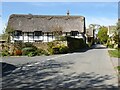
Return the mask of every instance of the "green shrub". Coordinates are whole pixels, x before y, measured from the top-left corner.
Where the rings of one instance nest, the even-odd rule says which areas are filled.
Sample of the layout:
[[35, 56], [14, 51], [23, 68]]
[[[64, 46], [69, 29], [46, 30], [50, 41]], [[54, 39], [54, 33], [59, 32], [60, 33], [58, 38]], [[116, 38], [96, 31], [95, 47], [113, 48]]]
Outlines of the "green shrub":
[[47, 44], [49, 48], [51, 48], [55, 45], [54, 44], [53, 42], [48, 42], [48, 44]]
[[22, 49], [22, 54], [24, 55], [31, 56], [35, 56], [38, 55], [36, 56], [45, 55], [49, 55], [46, 51], [42, 49], [38, 49], [31, 47], [27, 47]]
[[92, 46], [92, 42], [88, 42], [88, 47], [91, 47]]
[[[39, 56], [44, 54], [47, 55], [49, 54], [44, 50], [42, 49], [39, 49], [31, 43], [25, 43], [24, 46], [23, 50], [22, 48], [23, 54], [23, 55], [36, 56], [36, 55]], [[51, 48], [52, 43], [48, 43], [48, 44]]]
[[31, 52], [34, 52], [34, 54], [37, 49], [35, 48], [29, 47], [25, 47], [27, 48], [23, 48], [22, 51], [22, 55], [27, 55]]
[[61, 41], [66, 41], [68, 39], [64, 36], [60, 36], [59, 39]]
[[117, 66], [118, 71], [120, 71], [120, 66]]
[[23, 44], [23, 47], [35, 47], [32, 43], [28, 42], [27, 42]]
[[44, 55], [49, 56], [50, 54], [48, 52], [44, 51]]
[[59, 51], [62, 55], [63, 54], [68, 53], [68, 47], [66, 46], [60, 46]]
[[54, 46], [50, 49], [52, 54], [63, 54], [68, 53], [68, 47], [63, 45], [58, 45], [60, 46]]
[[53, 51], [52, 49], [53, 53], [54, 54], [59, 54], [60, 53], [59, 50], [60, 47], [59, 46], [56, 46], [52, 47]]
[[39, 56], [40, 55], [49, 55], [45, 50], [41, 49], [37, 49], [35, 52], [35, 54]]
[[51, 56], [52, 54], [53, 56], [54, 52], [53, 48], [49, 48], [48, 51]]
[[33, 52], [29, 52], [27, 56], [31, 57], [36, 55], [35, 54], [34, 52]]
[[58, 42], [60, 41], [55, 41], [53, 42], [49, 42], [48, 45], [49, 48], [48, 49], [49, 54], [53, 55], [54, 54], [64, 54], [68, 52], [68, 47], [64, 45], [62, 45]]
[[2, 56], [10, 56], [10, 52], [9, 54], [8, 50], [3, 50], [1, 53]]
[[24, 44], [25, 43], [23, 43], [20, 41], [18, 42], [13, 43], [14, 47], [19, 50], [22, 50], [22, 48]]
[[114, 46], [114, 44], [108, 44], [107, 47], [109, 48], [113, 48]]
[[116, 49], [117, 50], [108, 50], [110, 56], [113, 57], [120, 58], [120, 51]]
[[50, 55], [54, 54], [53, 49], [54, 43], [52, 42], [48, 42], [47, 46], [48, 44], [48, 51]]

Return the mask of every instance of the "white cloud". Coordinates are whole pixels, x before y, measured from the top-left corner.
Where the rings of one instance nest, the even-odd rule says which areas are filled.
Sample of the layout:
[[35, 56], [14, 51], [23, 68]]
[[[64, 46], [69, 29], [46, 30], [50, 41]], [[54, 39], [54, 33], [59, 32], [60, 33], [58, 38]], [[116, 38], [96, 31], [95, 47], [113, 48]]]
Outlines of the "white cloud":
[[116, 25], [117, 21], [117, 18], [113, 18], [99, 17], [86, 17], [86, 26], [88, 29], [89, 24], [98, 24], [103, 26]]

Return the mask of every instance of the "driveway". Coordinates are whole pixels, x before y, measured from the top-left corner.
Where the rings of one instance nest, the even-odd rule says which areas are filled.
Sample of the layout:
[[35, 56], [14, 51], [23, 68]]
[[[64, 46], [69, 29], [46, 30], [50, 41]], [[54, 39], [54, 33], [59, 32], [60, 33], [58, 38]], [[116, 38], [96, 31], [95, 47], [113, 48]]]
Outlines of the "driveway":
[[[3, 85], [3, 88], [31, 88], [56, 89], [56, 90], [62, 88], [62, 89], [75, 88], [79, 89], [82, 88], [117, 88], [118, 84], [118, 78], [114, 68], [112, 64], [106, 48], [104, 46], [100, 45], [94, 45], [92, 49], [85, 51], [72, 53], [61, 55], [47, 56], [27, 57], [4, 57], [2, 62], [5, 62], [11, 65], [12, 69], [4, 73], [2, 85]], [[6, 69], [7, 65], [3, 70]]]

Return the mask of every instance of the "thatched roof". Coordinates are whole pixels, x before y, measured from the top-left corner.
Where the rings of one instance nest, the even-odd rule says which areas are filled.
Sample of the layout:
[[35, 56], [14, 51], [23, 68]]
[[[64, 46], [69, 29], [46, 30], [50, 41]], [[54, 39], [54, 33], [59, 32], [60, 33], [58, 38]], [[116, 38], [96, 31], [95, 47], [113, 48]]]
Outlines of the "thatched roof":
[[53, 30], [57, 27], [58, 29], [58, 27], [62, 28], [62, 31], [65, 32], [75, 31], [84, 32], [84, 28], [85, 18], [82, 16], [52, 16], [48, 15], [50, 16], [46, 15], [30, 15], [32, 14], [27, 15], [13, 14], [12, 14], [9, 19], [8, 24], [11, 27], [15, 30], [21, 30], [23, 32], [32, 32], [36, 31], [51, 32]]

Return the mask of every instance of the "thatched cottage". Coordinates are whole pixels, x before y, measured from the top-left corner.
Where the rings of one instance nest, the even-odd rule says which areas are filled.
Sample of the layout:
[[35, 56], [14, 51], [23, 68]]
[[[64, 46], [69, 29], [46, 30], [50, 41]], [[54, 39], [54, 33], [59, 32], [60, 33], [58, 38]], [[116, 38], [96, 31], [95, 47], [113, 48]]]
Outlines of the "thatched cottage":
[[91, 42], [93, 40], [94, 36], [94, 32], [93, 28], [89, 28], [87, 29], [86, 29], [87, 41], [87, 42]]
[[66, 14], [68, 15], [61, 16], [45, 15], [35, 15], [29, 14], [27, 15], [13, 14], [9, 17], [8, 26], [12, 28], [14, 31], [15, 32], [11, 34], [11, 42], [19, 41], [28, 42], [49, 42], [55, 40], [55, 36], [54, 32], [56, 31], [60, 31], [62, 36], [66, 36], [68, 35], [75, 38], [83, 38], [85, 41], [85, 17], [81, 16], [73, 16], [69, 15], [69, 13]]
[[108, 30], [107, 35], [110, 37], [112, 37], [116, 31], [117, 29], [117, 27], [115, 26], [108, 26]]

